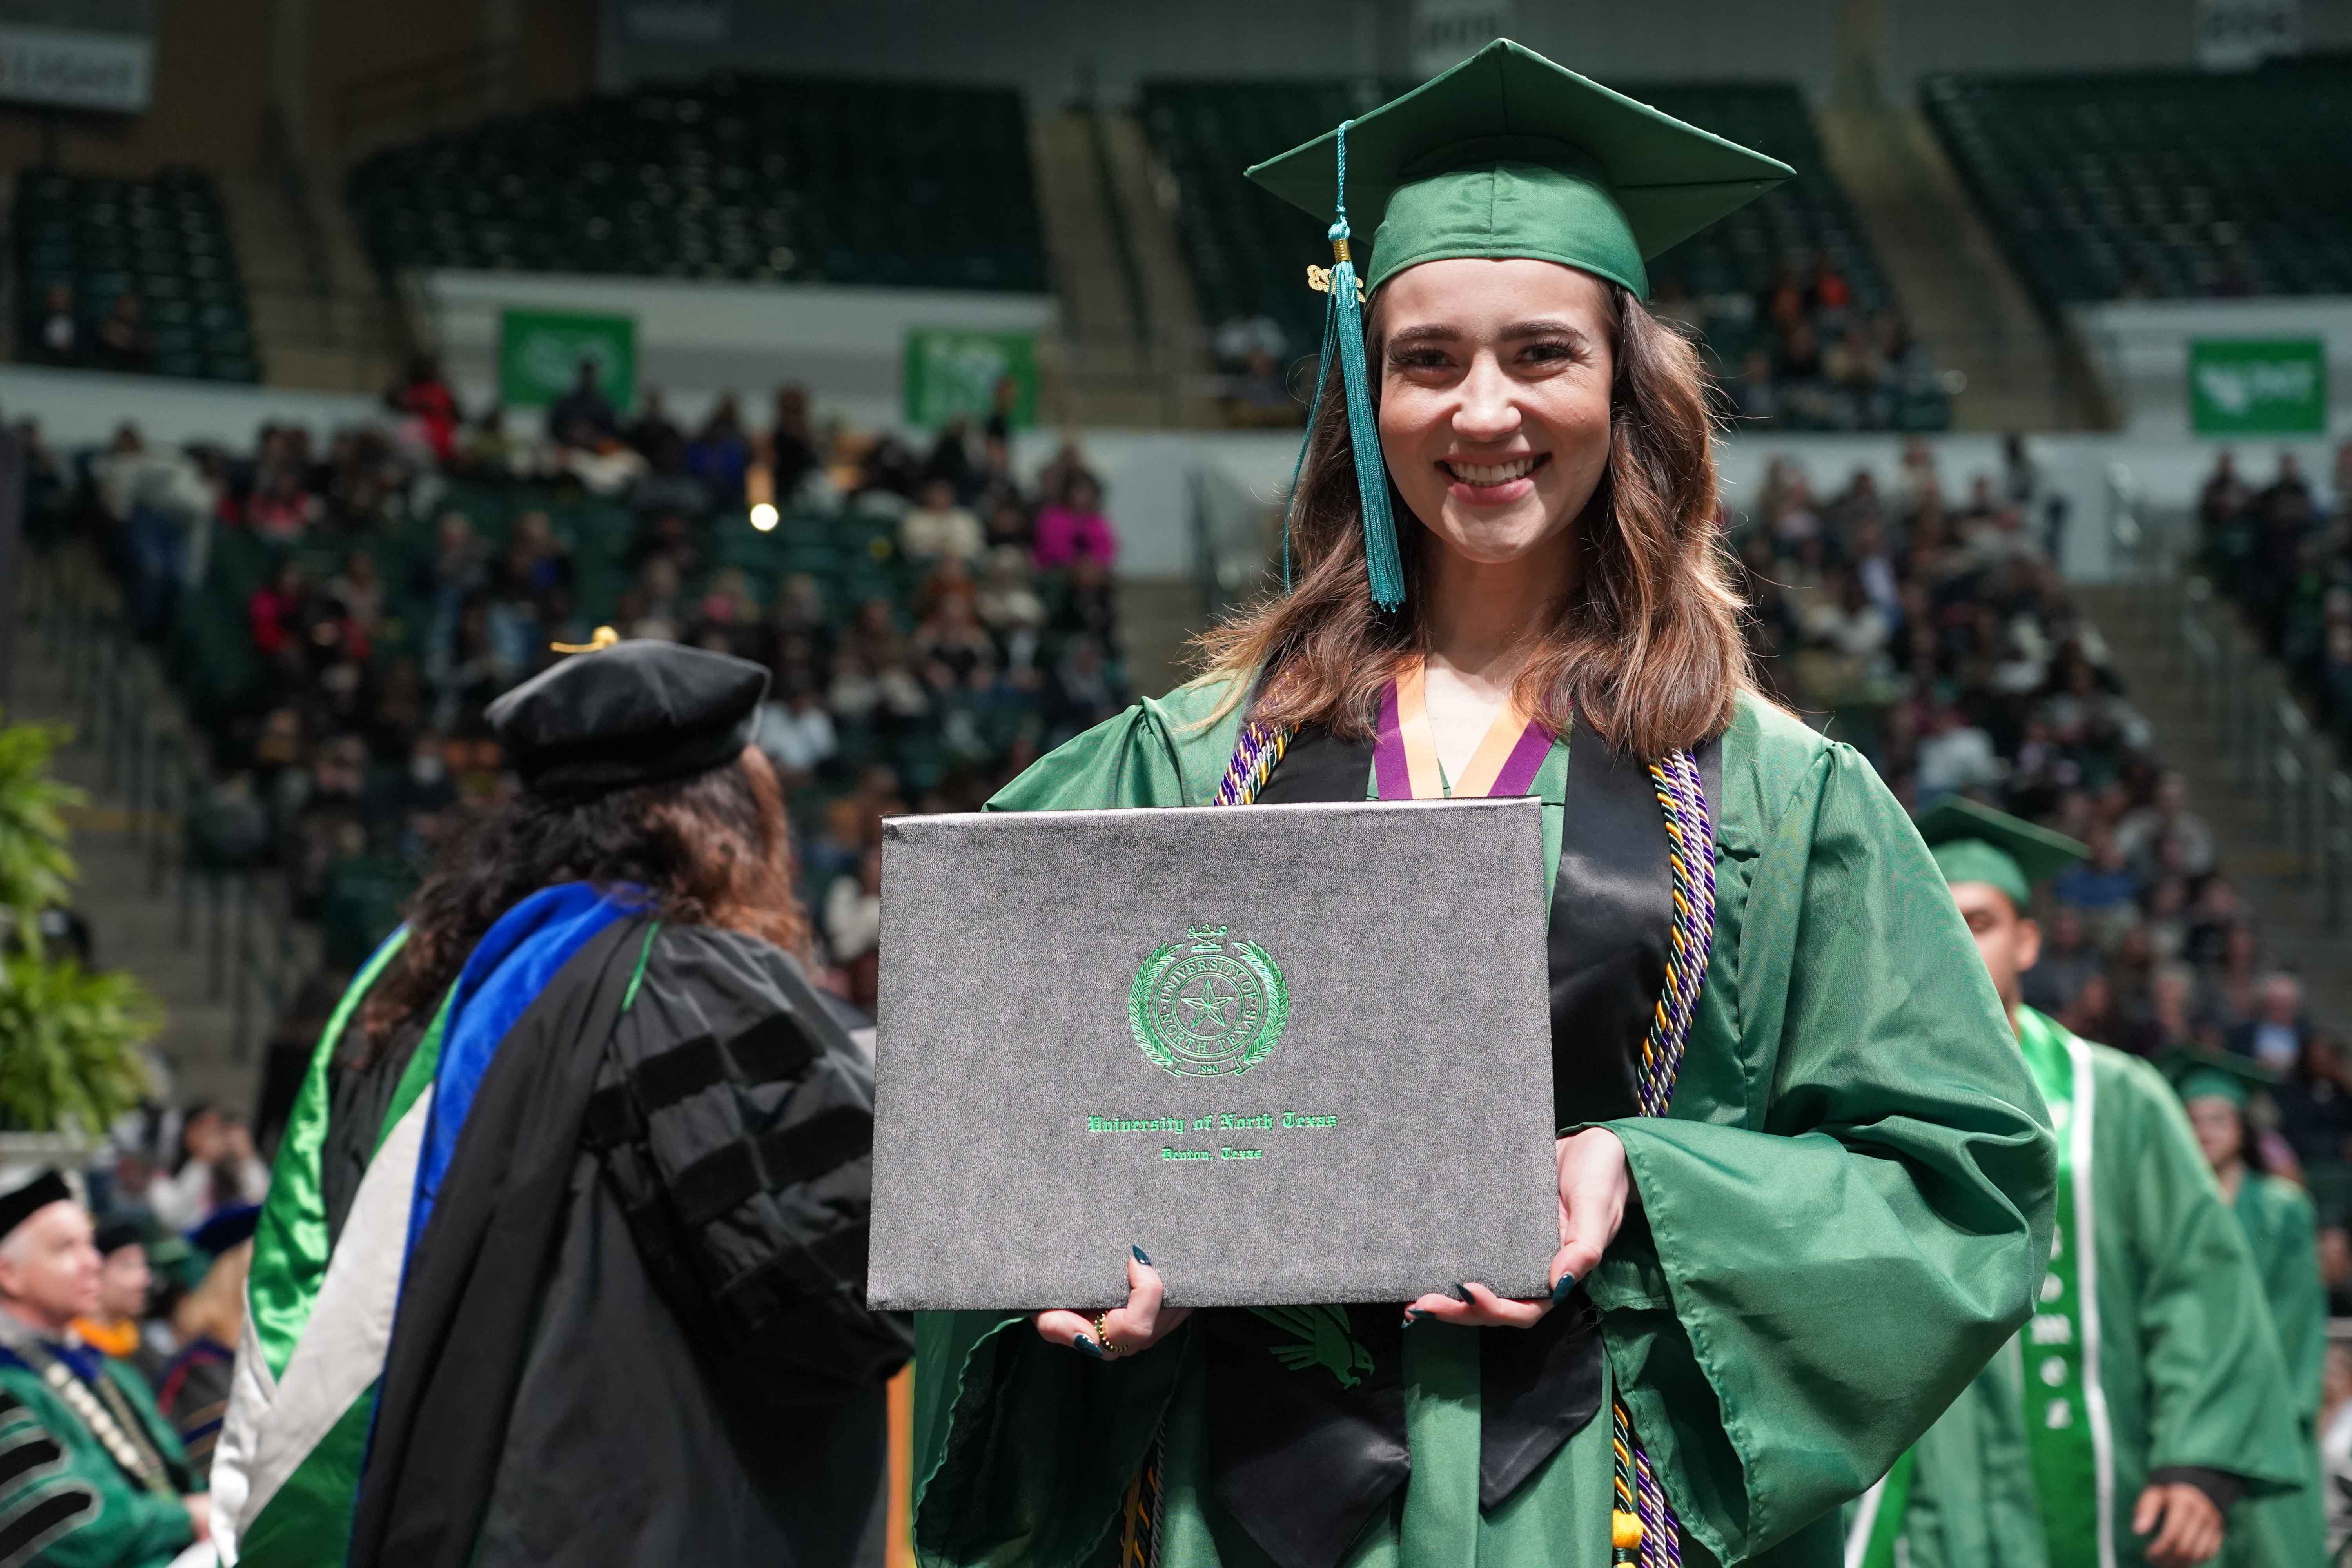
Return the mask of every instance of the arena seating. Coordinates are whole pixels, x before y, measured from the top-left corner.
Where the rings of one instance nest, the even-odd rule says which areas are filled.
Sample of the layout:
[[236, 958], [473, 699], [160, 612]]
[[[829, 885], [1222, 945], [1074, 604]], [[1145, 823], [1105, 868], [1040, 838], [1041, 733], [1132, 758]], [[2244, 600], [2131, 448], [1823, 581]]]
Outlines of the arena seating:
[[1247, 82], [1149, 81], [1142, 85], [1140, 110], [1149, 142], [1176, 181], [1179, 210], [1175, 225], [1204, 321], [1213, 324], [1263, 314], [1279, 325], [1292, 354], [1310, 352], [1320, 337], [1323, 298], [1306, 288], [1304, 268], [1331, 261], [1321, 226], [1297, 209], [1240, 176], [1245, 167], [1307, 141], [1403, 89], [1400, 84], [1259, 80]]
[[[1809, 268], [1816, 258], [1826, 258], [1851, 289], [1853, 309], [1865, 316], [1888, 307], [1892, 300], [1878, 258], [1847, 195], [1830, 170], [1801, 92], [1792, 85], [1743, 83], [1635, 85], [1622, 89], [1663, 110], [1784, 161], [1795, 171], [1793, 178], [1650, 263], [1654, 283], [1677, 282], [1693, 296], [1762, 292], [1783, 267]], [[1720, 325], [1710, 327], [1710, 345], [1725, 364], [1736, 363], [1748, 344], [1730, 341]]]
[[2139, 72], [2037, 77], [1937, 76], [1924, 85], [1925, 111], [2024, 277], [2053, 307], [2128, 296], [2179, 297], [2352, 292], [2352, 119], [2344, 109], [2352, 89], [2352, 61], [2341, 58], [2274, 63], [2248, 73]]
[[[642, 464], [632, 484], [590, 489], [564, 467], [577, 448], [472, 442], [438, 460], [415, 423], [343, 431], [316, 455], [301, 428], [268, 426], [251, 453], [151, 448], [127, 429], [105, 450], [60, 458], [35, 447], [37, 540], [96, 540], [122, 573], [135, 626], [153, 640], [223, 781], [190, 821], [191, 853], [204, 866], [276, 866], [333, 963], [354, 963], [389, 928], [427, 852], [429, 820], [455, 796], [494, 788], [499, 754], [481, 713], [488, 700], [601, 626], [712, 647], [768, 664], [774, 679], [761, 741], [784, 779], [811, 907], [859, 868], [884, 811], [971, 809], [1043, 750], [1115, 712], [1129, 698], [1108, 563], [1116, 544], [1094, 501], [1101, 488], [1073, 446], [1026, 488], [1004, 468], [970, 462], [956, 430], [923, 454], [895, 439], [846, 433], [831, 464], [766, 531], [673, 464]], [[425, 756], [446, 768], [421, 784], [411, 769]], [[1042, 532], [1084, 514], [1083, 538]], [[189, 579], [190, 538], [202, 534], [203, 566]], [[946, 542], [920, 531], [925, 518], [950, 526]]]
[[[12, 226], [19, 356], [26, 359], [247, 383], [259, 380], [259, 367], [242, 281], [220, 199], [210, 177], [192, 169], [168, 169], [145, 181], [82, 176], [28, 167], [16, 178]], [[110, 344], [101, 331], [127, 295], [137, 318], [123, 341]], [[72, 330], [52, 343], [45, 335], [49, 317], [61, 305]]]
[[[1304, 266], [1329, 259], [1319, 225], [1241, 177], [1245, 166], [1318, 135], [1341, 120], [1404, 89], [1410, 84], [1331, 81], [1216, 82], [1168, 80], [1144, 83], [1140, 106], [1147, 136], [1175, 181], [1180, 210], [1177, 227], [1205, 321], [1213, 326], [1263, 317], [1279, 329], [1287, 356], [1310, 353], [1319, 339], [1321, 299], [1304, 285]], [[1800, 91], [1789, 84], [1618, 84], [1628, 95], [1790, 163], [1797, 175], [1777, 190], [1651, 262], [1654, 290], [1661, 306], [1703, 328], [1711, 353], [1727, 377], [1738, 374], [1751, 349], [1761, 347], [1779, 357], [1764, 302], [1781, 281], [1811, 279], [1826, 264], [1848, 294], [1839, 315], [1859, 323], [1885, 313], [1892, 302], [1880, 264], [1850, 202], [1828, 168]], [[1938, 428], [1949, 422], [1947, 400], [1931, 384], [1889, 391], [1872, 417], [1821, 419], [1821, 424]], [[1832, 321], [1818, 334], [1827, 340], [1839, 329]]]
[[1047, 287], [1022, 102], [1013, 90], [745, 76], [634, 90], [505, 118], [376, 153], [354, 170], [348, 189], [368, 244], [381, 266], [514, 269], [1038, 291]]

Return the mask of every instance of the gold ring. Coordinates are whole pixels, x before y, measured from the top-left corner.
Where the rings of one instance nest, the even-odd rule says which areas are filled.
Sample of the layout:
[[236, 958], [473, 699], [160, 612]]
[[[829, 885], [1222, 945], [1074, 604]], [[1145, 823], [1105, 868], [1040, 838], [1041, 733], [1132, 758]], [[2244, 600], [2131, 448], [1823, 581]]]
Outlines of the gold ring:
[[1093, 1321], [1097, 1337], [1097, 1342], [1105, 1360], [1115, 1359], [1123, 1352], [1110, 1341], [1107, 1327], [1107, 1311], [1096, 1314]]

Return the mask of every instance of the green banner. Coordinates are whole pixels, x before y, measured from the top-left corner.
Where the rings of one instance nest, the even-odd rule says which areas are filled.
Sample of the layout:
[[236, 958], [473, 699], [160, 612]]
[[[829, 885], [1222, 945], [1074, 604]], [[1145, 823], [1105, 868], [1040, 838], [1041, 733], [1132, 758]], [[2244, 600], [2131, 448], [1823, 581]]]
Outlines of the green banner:
[[635, 322], [631, 316], [509, 309], [501, 312], [499, 360], [499, 399], [509, 407], [546, 407], [575, 386], [583, 359], [595, 362], [599, 389], [614, 408], [625, 413], [635, 406], [636, 385]]
[[2318, 339], [2254, 340], [2209, 339], [2191, 341], [2189, 354], [2189, 398], [2192, 427], [2197, 434], [2211, 436], [2324, 434], [2327, 426], [2327, 369], [2325, 344]]
[[935, 429], [959, 416], [983, 421], [1004, 399], [1006, 419], [1014, 429], [1035, 425], [1038, 388], [1034, 337], [1024, 333], [918, 327], [908, 330], [904, 364], [904, 413], [909, 426]]

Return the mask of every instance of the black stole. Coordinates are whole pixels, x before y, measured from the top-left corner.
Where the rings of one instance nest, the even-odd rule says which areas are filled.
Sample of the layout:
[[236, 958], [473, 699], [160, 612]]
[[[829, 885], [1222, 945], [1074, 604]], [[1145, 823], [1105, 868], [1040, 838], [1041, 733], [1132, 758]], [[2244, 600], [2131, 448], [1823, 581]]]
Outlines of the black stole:
[[[1207, 1374], [1209, 1460], [1218, 1500], [1281, 1568], [1333, 1568], [1365, 1526], [1403, 1486], [1411, 1470], [1401, 1374], [1401, 1306], [1347, 1307], [1353, 1337], [1372, 1354], [1373, 1370], [1348, 1387], [1321, 1367], [1268, 1376], [1276, 1330], [1244, 1310], [1204, 1310], [1197, 1320]], [[1548, 931], [1555, 1123], [1561, 1128], [1636, 1115], [1635, 1064], [1664, 979], [1674, 914], [1667, 838], [1648, 769], [1608, 746], [1580, 720], [1570, 738], [1561, 848]], [[1489, 1510], [1508, 1498], [1600, 1410], [1602, 1379], [1599, 1313], [1580, 1289], [1532, 1330], [1482, 1330], [1480, 1501]], [[1374, 743], [1340, 739], [1313, 725], [1300, 730], [1256, 798], [1261, 803], [1356, 801], [1365, 798]], [[1711, 805], [1719, 791], [1720, 744], [1710, 740], [1696, 755]]]

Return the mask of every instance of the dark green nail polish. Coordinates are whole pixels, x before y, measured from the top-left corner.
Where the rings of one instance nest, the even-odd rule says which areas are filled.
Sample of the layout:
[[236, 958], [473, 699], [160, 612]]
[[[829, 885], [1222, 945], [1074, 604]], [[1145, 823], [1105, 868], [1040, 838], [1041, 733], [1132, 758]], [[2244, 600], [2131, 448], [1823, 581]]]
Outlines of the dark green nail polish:
[[1092, 1358], [1099, 1360], [1102, 1353], [1099, 1348], [1089, 1336], [1080, 1334], [1074, 1339], [1074, 1348]]
[[1131, 1251], [1136, 1261], [1147, 1267], [1151, 1267], [1151, 1260], [1139, 1246], [1131, 1246]]
[[1562, 1274], [1552, 1289], [1550, 1299], [1554, 1306], [1564, 1300], [1575, 1289], [1578, 1278], [1571, 1272]]
[[1452, 1287], [1453, 1292], [1457, 1300], [1466, 1304], [1474, 1303], [1467, 1284], [1458, 1283]]
[[1402, 1326], [1409, 1329], [1420, 1321], [1422, 1314], [1414, 1310], [1407, 1309], [1403, 1313]]

